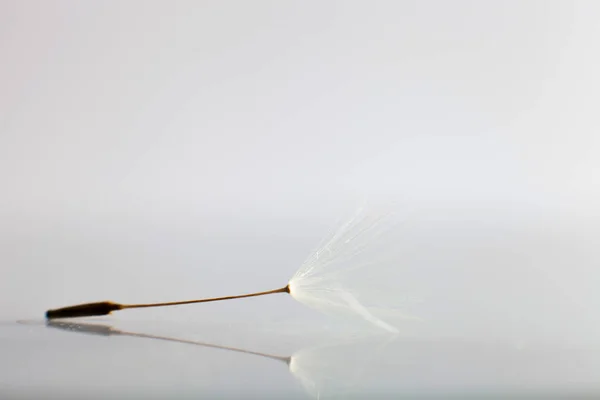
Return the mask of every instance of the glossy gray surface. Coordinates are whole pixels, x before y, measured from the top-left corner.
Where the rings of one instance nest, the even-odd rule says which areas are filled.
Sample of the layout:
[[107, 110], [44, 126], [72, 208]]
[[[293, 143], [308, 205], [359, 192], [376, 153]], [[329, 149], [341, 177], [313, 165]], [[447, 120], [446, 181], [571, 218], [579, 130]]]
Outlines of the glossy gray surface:
[[295, 333], [299, 327], [280, 322], [278, 326], [236, 325], [223, 326], [195, 324], [120, 323], [128, 327], [118, 328], [107, 322], [54, 322], [47, 325], [39, 321], [23, 321], [0, 325], [2, 378], [0, 388], [3, 398], [207, 398], [526, 398], [596, 398], [600, 393], [600, 385], [597, 378], [600, 371], [599, 349], [537, 346], [518, 346], [505, 343], [381, 336], [346, 336], [329, 330]]

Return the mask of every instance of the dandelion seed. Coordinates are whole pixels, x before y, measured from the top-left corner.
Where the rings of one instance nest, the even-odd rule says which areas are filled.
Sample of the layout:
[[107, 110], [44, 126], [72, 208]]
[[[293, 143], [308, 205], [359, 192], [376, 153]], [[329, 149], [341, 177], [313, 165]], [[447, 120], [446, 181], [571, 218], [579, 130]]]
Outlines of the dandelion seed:
[[[397, 293], [387, 293], [376, 286], [373, 281], [392, 285], [386, 292], [394, 292], [394, 283], [379, 276], [382, 271], [398, 271], [398, 267], [388, 255], [398, 243], [384, 241], [384, 235], [396, 222], [392, 213], [372, 214], [363, 206], [350, 219], [323, 241], [301, 266], [285, 287], [262, 292], [231, 296], [173, 302], [140, 304], [122, 304], [110, 302], [89, 303], [46, 311], [46, 319], [52, 319], [107, 315], [114, 311], [126, 309], [170, 306], [228, 300], [282, 293], [288, 293], [295, 299], [306, 306], [327, 314], [357, 318], [387, 331], [397, 333], [398, 329], [381, 316], [406, 317], [399, 312], [394, 301], [390, 303], [389, 298], [398, 299], [402, 297]], [[376, 302], [375, 299], [384, 297], [389, 300]]]

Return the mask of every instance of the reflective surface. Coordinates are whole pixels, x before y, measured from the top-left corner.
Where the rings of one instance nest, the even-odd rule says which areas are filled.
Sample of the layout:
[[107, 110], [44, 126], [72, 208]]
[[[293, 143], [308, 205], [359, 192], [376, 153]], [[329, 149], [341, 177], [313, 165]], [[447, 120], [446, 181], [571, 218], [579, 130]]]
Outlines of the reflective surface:
[[60, 397], [113, 398], [400, 398], [553, 398], [596, 397], [600, 395], [600, 353], [598, 349], [515, 345], [501, 342], [481, 342], [446, 339], [418, 339], [399, 335], [346, 334], [325, 327], [302, 332], [301, 325], [283, 321], [276, 325], [224, 325], [112, 321], [106, 319], [91, 321], [33, 321], [5, 322], [0, 325], [0, 392], [3, 398]]

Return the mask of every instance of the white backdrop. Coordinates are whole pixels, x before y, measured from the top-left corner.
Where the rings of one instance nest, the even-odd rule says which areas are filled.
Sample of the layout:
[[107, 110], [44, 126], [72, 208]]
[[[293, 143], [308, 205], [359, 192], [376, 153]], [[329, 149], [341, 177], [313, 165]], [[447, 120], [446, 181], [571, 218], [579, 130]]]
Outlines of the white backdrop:
[[[408, 279], [419, 279], [423, 289], [457, 277], [456, 303], [435, 309], [441, 326], [456, 328], [447, 313], [464, 313], [462, 327], [492, 323], [492, 314], [460, 308], [486, 293], [515, 327], [538, 317], [530, 328], [538, 336], [596, 339], [598, 325], [600, 158], [597, 24], [600, 9], [596, 2], [522, 1], [484, 2], [457, 1], [341, 2], [54, 1], [42, 2], [3, 1], [0, 8], [0, 315], [6, 318], [40, 317], [45, 309], [77, 302], [109, 299], [125, 302], [173, 300], [269, 289], [283, 285], [342, 212], [364, 196], [400, 200], [406, 209], [435, 209], [440, 230], [402, 262], [415, 267]], [[118, 318], [224, 318], [242, 318], [260, 311], [270, 317], [310, 313], [288, 299], [264, 299], [241, 303], [133, 312]], [[423, 277], [418, 272], [421, 265], [436, 266]], [[456, 268], [439, 271], [445, 263]]]

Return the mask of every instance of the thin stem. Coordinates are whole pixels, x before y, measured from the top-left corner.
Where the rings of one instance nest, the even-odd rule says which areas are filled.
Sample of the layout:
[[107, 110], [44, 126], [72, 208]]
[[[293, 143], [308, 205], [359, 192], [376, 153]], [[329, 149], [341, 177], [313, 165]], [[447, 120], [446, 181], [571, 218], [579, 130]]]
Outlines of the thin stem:
[[121, 305], [121, 309], [141, 308], [156, 307], [170, 306], [200, 303], [219, 301], [259, 296], [280, 293], [289, 293], [289, 286], [278, 289], [267, 291], [241, 295], [220, 297], [204, 299], [181, 301], [174, 302], [154, 303], [143, 304]]

